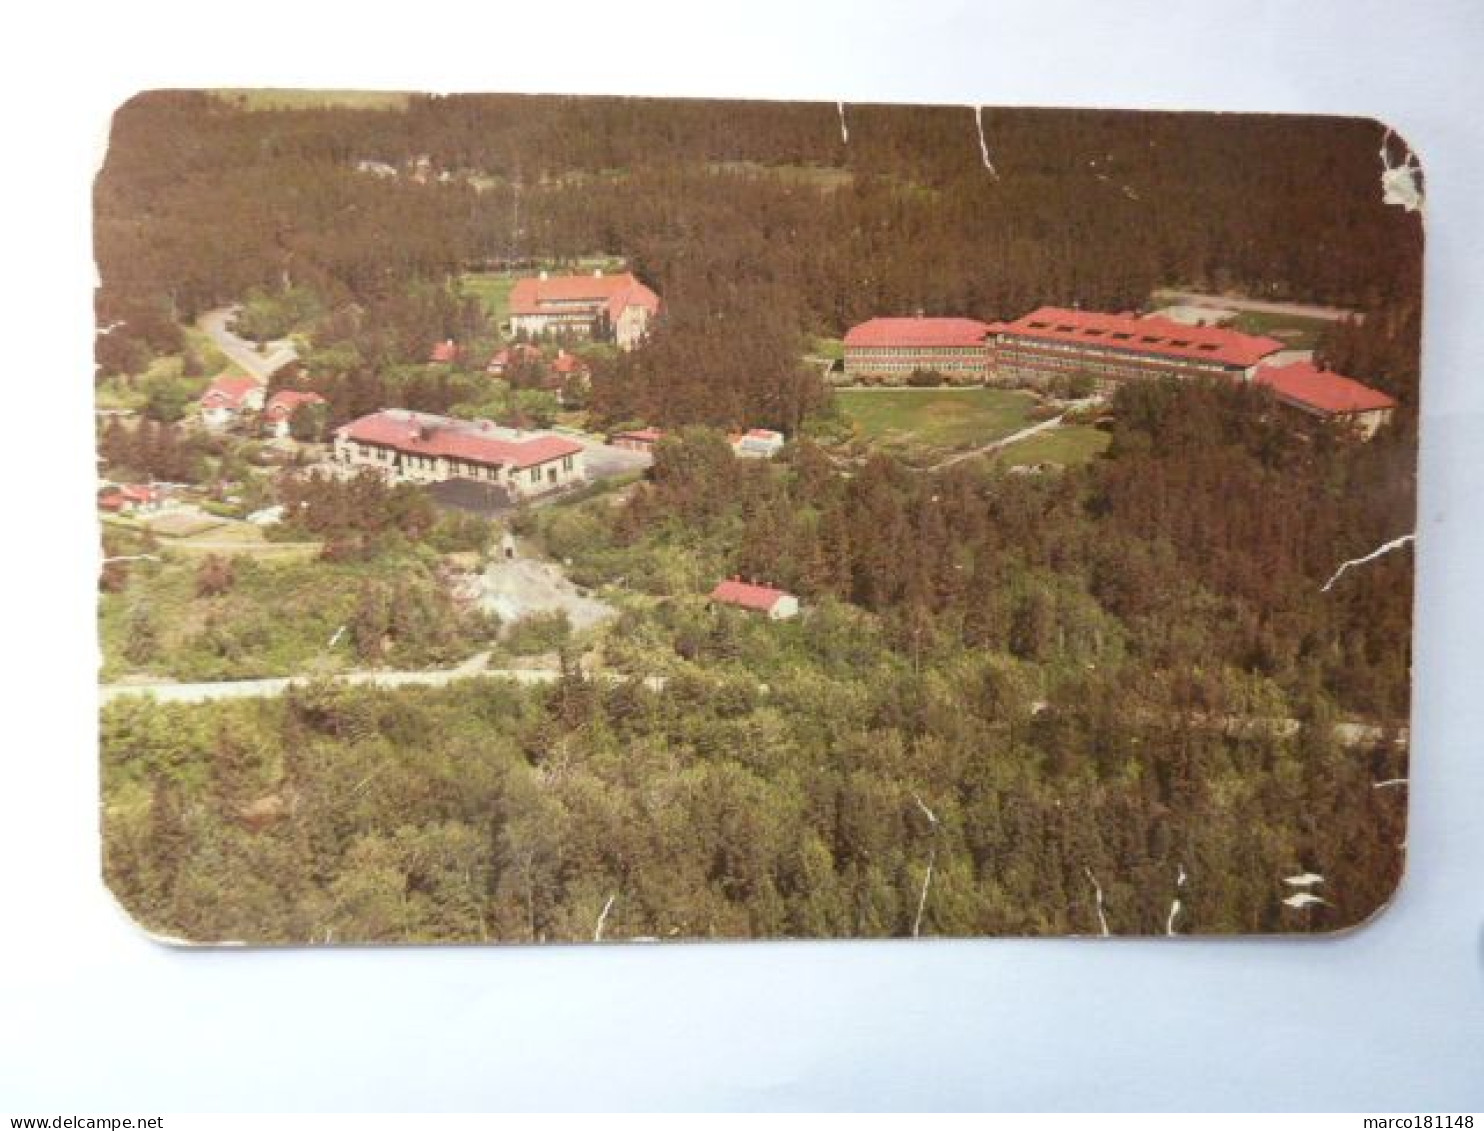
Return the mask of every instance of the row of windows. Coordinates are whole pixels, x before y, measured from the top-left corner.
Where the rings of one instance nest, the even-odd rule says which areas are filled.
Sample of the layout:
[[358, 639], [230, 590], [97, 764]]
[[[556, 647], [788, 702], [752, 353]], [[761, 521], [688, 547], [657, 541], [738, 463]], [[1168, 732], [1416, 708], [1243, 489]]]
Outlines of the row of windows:
[[1230, 367], [1222, 364], [1201, 359], [1177, 358], [1133, 350], [1113, 350], [1090, 347], [1086, 344], [1031, 340], [1004, 340], [1000, 346], [1000, 352], [1028, 350], [1039, 352], [1051, 351], [1074, 354], [1085, 357], [1105, 359], [1116, 362], [1137, 362], [1146, 359], [1165, 364], [1178, 365], [1215, 373], [1227, 372]]
[[915, 356], [926, 357], [961, 357], [984, 356], [984, 346], [966, 347], [871, 347], [850, 346], [849, 351], [850, 355], [868, 358], [885, 357]]

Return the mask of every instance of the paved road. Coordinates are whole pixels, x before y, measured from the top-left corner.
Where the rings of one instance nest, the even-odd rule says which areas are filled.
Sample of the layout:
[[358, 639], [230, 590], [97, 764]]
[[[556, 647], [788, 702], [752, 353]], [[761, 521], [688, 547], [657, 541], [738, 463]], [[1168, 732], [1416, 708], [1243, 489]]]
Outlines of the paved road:
[[292, 345], [288, 341], [270, 342], [267, 352], [259, 353], [255, 345], [228, 330], [228, 324], [238, 311], [239, 307], [225, 307], [205, 313], [198, 318], [197, 326], [208, 335], [229, 359], [259, 381], [266, 383], [274, 372], [298, 358]]

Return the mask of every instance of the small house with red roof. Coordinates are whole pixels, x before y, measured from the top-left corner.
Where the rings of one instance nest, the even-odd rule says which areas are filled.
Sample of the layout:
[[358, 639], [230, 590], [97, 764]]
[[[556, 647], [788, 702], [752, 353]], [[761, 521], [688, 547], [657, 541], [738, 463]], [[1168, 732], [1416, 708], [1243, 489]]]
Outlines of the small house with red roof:
[[664, 435], [662, 430], [650, 427], [619, 432], [612, 435], [609, 442], [612, 446], [628, 450], [650, 452]]
[[101, 509], [120, 514], [150, 514], [162, 508], [164, 501], [163, 492], [155, 486], [138, 484], [111, 484], [99, 493], [98, 504]]
[[493, 355], [485, 370], [492, 376], [503, 376], [512, 368], [525, 365], [540, 365], [542, 361], [542, 352], [538, 347], [524, 343], [517, 343], [502, 348]]
[[737, 455], [746, 458], [771, 458], [781, 451], [786, 441], [782, 433], [769, 429], [753, 428], [732, 438], [732, 446]]
[[215, 430], [225, 429], [238, 421], [244, 414], [261, 410], [264, 404], [265, 386], [254, 377], [225, 374], [216, 378], [203, 393], [199, 401], [203, 422], [208, 429]]
[[992, 326], [976, 319], [951, 317], [876, 317], [851, 328], [844, 337], [844, 366], [848, 382], [903, 383], [915, 371], [940, 372], [950, 383], [983, 384], [989, 376], [988, 341]]
[[609, 276], [598, 270], [589, 275], [550, 275], [543, 270], [537, 277], [520, 279], [511, 290], [509, 305], [512, 332], [538, 338], [550, 334], [565, 334], [577, 337], [607, 336], [625, 351], [637, 347], [662, 307], [658, 295], [629, 272]]
[[326, 404], [325, 398], [316, 392], [282, 389], [268, 398], [262, 414], [264, 432], [279, 439], [289, 437], [293, 415], [301, 409], [310, 406]]
[[337, 462], [354, 467], [374, 467], [390, 479], [419, 483], [433, 483], [459, 479], [500, 486], [513, 498], [528, 497], [557, 490], [585, 481], [584, 445], [550, 432], [510, 429], [485, 420], [471, 421], [391, 408], [359, 418], [335, 431], [333, 456]]
[[447, 339], [434, 345], [430, 351], [429, 360], [431, 364], [450, 364], [456, 361], [460, 355], [460, 349], [453, 339]]
[[710, 600], [715, 603], [740, 608], [748, 611], [761, 613], [774, 620], [791, 619], [799, 614], [799, 602], [797, 597], [781, 589], [732, 577], [718, 583], [710, 594]]
[[1300, 361], [1292, 364], [1260, 367], [1253, 378], [1253, 383], [1269, 389], [1280, 403], [1309, 415], [1328, 420], [1339, 420], [1352, 424], [1363, 439], [1370, 439], [1391, 417], [1398, 403], [1393, 398], [1352, 378], [1316, 367], [1312, 362]]

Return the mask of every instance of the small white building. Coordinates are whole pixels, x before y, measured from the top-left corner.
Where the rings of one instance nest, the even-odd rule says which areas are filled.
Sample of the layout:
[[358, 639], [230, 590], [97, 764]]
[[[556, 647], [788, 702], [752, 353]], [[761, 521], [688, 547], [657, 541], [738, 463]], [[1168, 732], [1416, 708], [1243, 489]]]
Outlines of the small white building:
[[585, 482], [584, 446], [552, 432], [510, 429], [487, 421], [468, 421], [395, 408], [362, 417], [335, 431], [334, 457], [337, 462], [354, 467], [374, 467], [393, 480], [427, 483], [461, 479], [501, 486], [514, 498], [531, 497]]
[[744, 433], [733, 442], [734, 451], [739, 456], [747, 458], [772, 458], [782, 449], [786, 441], [782, 433], [769, 429], [753, 428]]

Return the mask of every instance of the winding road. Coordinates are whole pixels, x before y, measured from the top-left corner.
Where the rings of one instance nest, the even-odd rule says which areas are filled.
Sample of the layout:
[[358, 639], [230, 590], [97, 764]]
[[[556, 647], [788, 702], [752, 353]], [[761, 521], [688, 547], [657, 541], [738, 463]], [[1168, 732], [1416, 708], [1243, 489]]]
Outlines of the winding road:
[[297, 355], [291, 343], [285, 340], [270, 342], [266, 351], [260, 353], [253, 343], [234, 334], [228, 327], [240, 308], [232, 306], [213, 310], [201, 315], [197, 321], [198, 328], [208, 335], [222, 352], [235, 364], [260, 382], [266, 383], [274, 372], [297, 359]]

